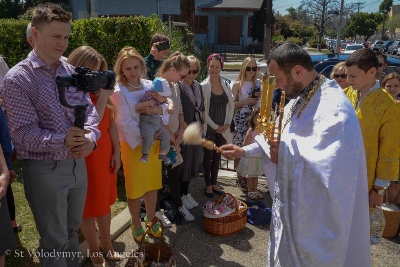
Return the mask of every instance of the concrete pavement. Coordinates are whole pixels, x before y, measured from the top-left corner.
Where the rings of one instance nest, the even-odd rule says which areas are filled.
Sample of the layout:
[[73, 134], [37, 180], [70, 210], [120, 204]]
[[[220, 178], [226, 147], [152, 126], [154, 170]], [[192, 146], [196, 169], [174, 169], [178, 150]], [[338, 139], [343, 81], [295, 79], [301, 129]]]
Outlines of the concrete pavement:
[[[203, 204], [210, 199], [204, 195], [204, 179], [200, 177], [191, 180], [189, 191], [199, 204], [199, 206], [191, 210], [192, 214], [197, 218], [192, 222], [183, 221], [182, 225], [174, 225], [170, 228], [167, 228], [165, 232], [166, 239], [173, 249], [176, 255], [177, 263], [177, 267], [185, 267], [189, 266], [202, 267], [214, 266], [223, 267], [261, 267], [266, 265], [266, 253], [269, 235], [269, 224], [255, 226], [247, 223], [244, 229], [239, 232], [226, 237], [211, 236], [203, 230], [202, 209]], [[137, 244], [133, 240], [129, 226], [130, 222], [130, 215], [127, 209], [126, 209], [112, 220], [112, 227], [113, 243], [115, 250], [125, 255], [129, 254], [133, 250], [137, 248]], [[390, 239], [383, 238], [379, 244], [371, 246], [372, 258], [372, 266], [377, 267], [400, 266], [400, 235]], [[225, 191], [238, 196], [241, 200], [249, 200], [243, 192], [236, 188], [235, 183], [236, 174], [231, 171], [220, 170], [218, 181]], [[272, 206], [272, 200], [268, 192], [265, 179], [259, 178], [259, 190], [265, 197], [264, 202], [268, 208]], [[109, 266], [124, 266], [127, 259], [116, 262], [108, 261]], [[81, 243], [82, 255], [87, 255], [85, 243]], [[87, 259], [81, 266], [88, 267], [93, 266]], [[218, 197], [215, 195], [213, 201]]]

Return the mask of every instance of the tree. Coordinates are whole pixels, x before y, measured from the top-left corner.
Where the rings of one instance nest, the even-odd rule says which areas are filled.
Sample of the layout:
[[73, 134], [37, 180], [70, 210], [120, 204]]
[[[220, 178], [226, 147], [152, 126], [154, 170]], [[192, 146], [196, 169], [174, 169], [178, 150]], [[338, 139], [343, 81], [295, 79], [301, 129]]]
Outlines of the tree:
[[23, 8], [23, 6], [22, 2], [18, 1], [10, 0], [1, 0], [0, 3], [0, 19], [5, 18], [12, 18], [17, 19], [19, 15]]
[[395, 15], [391, 17], [390, 17], [388, 21], [387, 20], [386, 28], [388, 29], [391, 36], [391, 39], [397, 39], [396, 34], [396, 29], [400, 28], [400, 15]]
[[379, 8], [379, 12], [383, 14], [383, 18], [382, 35], [382, 39], [384, 39], [385, 33], [385, 22], [387, 13], [389, 12], [393, 4], [393, 0], [383, 0], [380, 5]]
[[365, 40], [366, 41], [367, 41], [369, 37], [373, 35], [377, 29], [378, 25], [381, 23], [383, 18], [381, 14], [377, 13], [368, 13], [358, 12], [360, 13], [355, 13], [351, 15], [350, 20], [350, 22], [347, 28], [348, 28], [346, 32], [348, 34], [352, 33], [354, 35], [347, 35], [350, 36], [354, 36], [355, 34], [364, 36]]
[[[322, 39], [324, 35], [326, 25], [328, 21], [332, 22], [334, 17], [336, 16], [336, 13], [331, 11], [335, 11], [339, 10], [339, 0], [302, 0], [301, 5], [302, 9], [307, 10], [308, 14], [312, 17], [313, 21], [313, 25], [318, 29], [318, 43], [321, 43]], [[319, 45], [319, 51], [321, 51], [321, 47]]]

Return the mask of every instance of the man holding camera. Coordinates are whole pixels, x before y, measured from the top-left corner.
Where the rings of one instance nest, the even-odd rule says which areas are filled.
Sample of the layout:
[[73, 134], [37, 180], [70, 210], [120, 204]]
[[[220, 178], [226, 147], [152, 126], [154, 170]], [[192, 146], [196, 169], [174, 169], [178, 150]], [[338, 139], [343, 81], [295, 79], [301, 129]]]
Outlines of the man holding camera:
[[167, 56], [170, 46], [170, 42], [169, 38], [165, 35], [161, 33], [157, 33], [152, 36], [152, 38], [150, 43], [151, 45], [151, 49], [149, 55], [144, 58], [144, 59], [146, 63], [147, 71], [146, 78], [153, 81], [157, 76], [156, 74], [158, 69], [161, 65], [163, 63], [163, 59]]
[[58, 5], [47, 3], [38, 6], [34, 11], [32, 17], [32, 36], [34, 47], [26, 59], [20, 62], [10, 70], [4, 79], [2, 89], [10, 132], [18, 157], [23, 160], [23, 174], [25, 194], [31, 208], [40, 237], [38, 250], [41, 266], [79, 266], [79, 253], [78, 230], [81, 222], [87, 189], [87, 176], [84, 158], [96, 148], [96, 140], [101, 136], [97, 128], [99, 119], [96, 111], [88, 95], [72, 87], [65, 91], [65, 99], [70, 105], [87, 104], [85, 130], [74, 126], [74, 109], [65, 107], [60, 103], [55, 78], [59, 75], [71, 76], [74, 72], [74, 67], [59, 59], [67, 49], [70, 33], [72, 16]]

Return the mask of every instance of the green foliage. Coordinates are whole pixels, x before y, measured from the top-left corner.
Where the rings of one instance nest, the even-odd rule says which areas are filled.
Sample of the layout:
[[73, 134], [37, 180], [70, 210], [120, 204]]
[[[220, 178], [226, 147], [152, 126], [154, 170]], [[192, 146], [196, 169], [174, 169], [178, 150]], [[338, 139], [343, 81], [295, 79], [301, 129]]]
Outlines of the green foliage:
[[12, 18], [17, 19], [20, 12], [22, 11], [23, 7], [22, 3], [20, 1], [8, 0], [4, 0], [0, 1], [0, 19], [3, 18]]
[[[99, 51], [105, 58], [111, 69], [121, 48], [125, 46], [134, 46], [142, 56], [146, 56], [150, 50], [150, 41], [153, 34], [157, 32], [161, 32], [169, 36], [169, 30], [166, 24], [162, 23], [156, 14], [149, 17], [138, 16], [132, 17], [128, 17], [85, 19], [76, 20], [72, 22], [71, 37], [68, 49], [65, 54], [66, 57], [74, 49], [82, 45], [89, 45]], [[26, 27], [29, 21], [25, 20], [0, 20], [0, 39], [3, 40], [0, 44], [0, 54], [6, 57], [7, 64], [11, 67], [25, 58], [31, 49], [29, 45], [26, 41]], [[186, 54], [190, 54], [194, 53], [193, 34], [185, 28], [176, 28], [174, 27], [172, 31], [171, 53], [178, 50]]]
[[[308, 43], [309, 47], [316, 48], [318, 47], [318, 43], [317, 39], [312, 39], [308, 41]], [[325, 41], [323, 39], [321, 42], [321, 49], [326, 49], [328, 47]]]
[[379, 12], [384, 13], [382, 14], [386, 14], [390, 11], [393, 4], [393, 0], [383, 0], [380, 5], [379, 8]]
[[[351, 15], [351, 21], [349, 25], [348, 26], [348, 33], [346, 34], [354, 33], [358, 35], [360, 35], [365, 36], [365, 40], [367, 40], [376, 31], [378, 26], [382, 21], [382, 15], [377, 13], [368, 13], [360, 12]], [[353, 36], [355, 35], [349, 35], [345, 37]]]
[[385, 25], [385, 28], [389, 30], [390, 34], [391, 34], [393, 39], [397, 39], [395, 38], [396, 34], [396, 29], [400, 28], [400, 15], [393, 15], [395, 16], [391, 16]]
[[25, 21], [9, 19], [0, 19], [0, 40], [2, 40], [0, 43], [0, 55], [4, 56], [7, 63], [9, 67], [13, 66], [18, 62], [25, 58], [31, 49], [30, 45], [26, 42], [26, 28], [29, 22], [30, 21]]
[[291, 37], [287, 38], [287, 41], [292, 42], [296, 44], [301, 46], [302, 44], [303, 46], [302, 40], [298, 37]]

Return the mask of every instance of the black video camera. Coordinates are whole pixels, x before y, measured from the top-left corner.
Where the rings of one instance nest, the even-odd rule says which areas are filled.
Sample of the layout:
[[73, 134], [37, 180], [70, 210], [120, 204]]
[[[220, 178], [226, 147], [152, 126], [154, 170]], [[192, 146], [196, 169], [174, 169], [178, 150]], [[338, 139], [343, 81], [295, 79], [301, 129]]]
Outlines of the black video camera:
[[109, 70], [102, 72], [91, 71], [89, 68], [83, 67], [75, 67], [75, 73], [69, 76], [62, 76], [60, 75], [56, 77], [56, 83], [58, 87], [66, 87], [73, 86], [77, 88], [77, 90], [82, 91], [85, 93], [90, 92], [97, 93], [100, 88], [109, 90], [113, 89], [115, 82], [115, 75], [113, 71]]
[[66, 107], [75, 109], [75, 118], [74, 125], [79, 128], [84, 129], [85, 116], [87, 105], [83, 104], [73, 106], [69, 104], [66, 100], [65, 95], [65, 88], [71, 87], [76, 87], [77, 91], [82, 91], [85, 93], [89, 92], [96, 93], [102, 88], [103, 89], [112, 90], [114, 86], [115, 82], [115, 74], [113, 71], [109, 70], [102, 72], [98, 72], [92, 71], [88, 68], [84, 67], [75, 67], [75, 73], [71, 75], [64, 76], [58, 75], [56, 79], [57, 88], [59, 92], [59, 99], [61, 104]]

